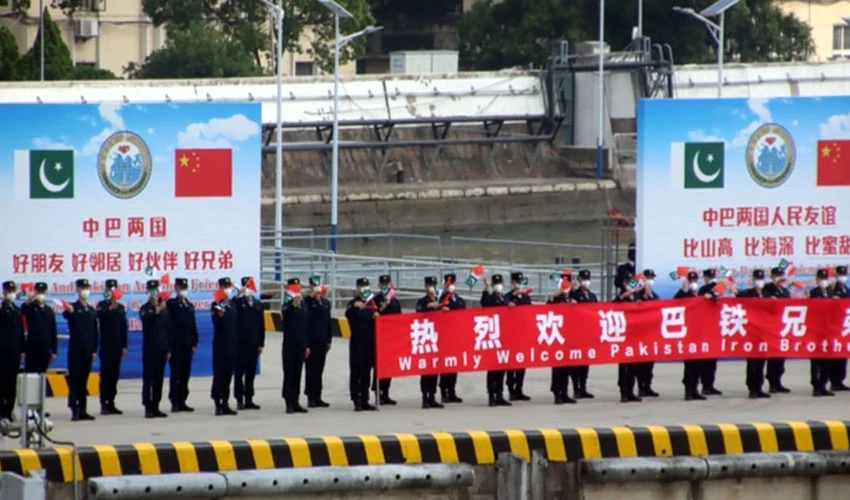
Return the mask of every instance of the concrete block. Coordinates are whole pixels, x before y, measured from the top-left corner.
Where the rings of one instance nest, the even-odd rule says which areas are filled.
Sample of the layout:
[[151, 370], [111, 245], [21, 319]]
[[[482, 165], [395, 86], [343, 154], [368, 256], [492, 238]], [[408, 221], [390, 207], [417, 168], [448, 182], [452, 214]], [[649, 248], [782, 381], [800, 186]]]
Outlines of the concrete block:
[[519, 186], [509, 186], [507, 191], [511, 194], [527, 194], [531, 193], [531, 185], [521, 185]]
[[464, 198], [464, 191], [461, 189], [441, 189], [441, 198], [446, 199]]
[[554, 184], [544, 184], [540, 185], [531, 185], [531, 193], [550, 193], [554, 192]]
[[282, 203], [286, 205], [290, 205], [299, 203], [298, 202], [298, 197], [296, 196], [290, 196], [284, 195], [282, 198]]
[[429, 189], [427, 190], [421, 191], [417, 194], [417, 198], [424, 200], [439, 199], [441, 196], [441, 191], [438, 189]]
[[485, 188], [477, 187], [475, 188], [468, 188], [464, 191], [464, 195], [468, 198], [480, 197], [486, 195], [486, 191]]
[[558, 183], [553, 186], [553, 192], [572, 192], [576, 191], [576, 183]]
[[352, 192], [347, 195], [347, 200], [352, 202], [357, 201], [368, 201], [371, 197], [370, 193], [366, 192]]
[[487, 187], [486, 192], [487, 196], [504, 196], [509, 194], [508, 188], [503, 186], [495, 186], [491, 187]]
[[396, 199], [399, 200], [415, 200], [418, 198], [418, 194], [416, 192], [410, 191], [405, 191], [407, 192], [402, 192], [396, 193]]
[[390, 192], [387, 193], [375, 192], [370, 193], [370, 200], [375, 201], [391, 201], [397, 199], [397, 194]]
[[322, 201], [322, 196], [319, 194], [310, 194], [306, 195], [295, 196], [298, 204], [303, 204], [318, 203]]
[[599, 186], [597, 182], [581, 182], [576, 184], [576, 191], [595, 191], [599, 190]]
[[601, 189], [608, 190], [617, 189], [617, 184], [614, 180], [608, 179], [604, 179], [599, 181], [598, 180], [599, 188]]
[[[767, 498], [774, 500], [816, 500], [812, 494], [812, 478], [800, 477], [787, 477], [785, 478], [750, 478], [742, 480], [731, 479], [704, 482], [701, 486], [702, 490], [701, 500], [763, 500]], [[848, 496], [846, 488], [844, 493], [837, 497], [829, 497], [821, 496], [820, 499], [844, 498]]]

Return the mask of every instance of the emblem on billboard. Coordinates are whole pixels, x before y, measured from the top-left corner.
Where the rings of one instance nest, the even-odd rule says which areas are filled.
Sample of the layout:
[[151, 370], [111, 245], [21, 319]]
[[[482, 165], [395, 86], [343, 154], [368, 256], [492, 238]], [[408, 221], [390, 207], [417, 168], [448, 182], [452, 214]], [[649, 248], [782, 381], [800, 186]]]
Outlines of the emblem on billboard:
[[792, 173], [796, 157], [796, 149], [790, 133], [783, 127], [777, 124], [767, 124], [758, 128], [750, 138], [746, 150], [746, 163], [749, 174], [755, 182], [766, 188], [775, 188], [784, 183]]
[[139, 194], [146, 186], [150, 179], [152, 162], [149, 148], [140, 136], [126, 130], [112, 135], [102, 144], [98, 157], [98, 176], [105, 190], [117, 198], [126, 199], [132, 198]]

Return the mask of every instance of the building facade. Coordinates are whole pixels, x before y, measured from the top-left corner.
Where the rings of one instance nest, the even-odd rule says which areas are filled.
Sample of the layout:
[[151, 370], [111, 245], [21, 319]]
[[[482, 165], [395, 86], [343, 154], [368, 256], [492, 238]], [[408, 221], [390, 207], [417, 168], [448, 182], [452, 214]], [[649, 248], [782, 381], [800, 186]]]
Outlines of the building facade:
[[782, 0], [779, 7], [786, 13], [792, 13], [802, 21], [807, 23], [812, 29], [812, 35], [815, 46], [814, 60], [823, 61], [850, 58], [850, 0]]

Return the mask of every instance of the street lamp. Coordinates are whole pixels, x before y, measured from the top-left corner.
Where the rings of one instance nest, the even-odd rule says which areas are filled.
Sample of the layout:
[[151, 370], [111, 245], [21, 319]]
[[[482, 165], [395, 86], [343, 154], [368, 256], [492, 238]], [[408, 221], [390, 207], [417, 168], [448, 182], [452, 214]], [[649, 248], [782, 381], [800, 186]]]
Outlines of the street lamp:
[[280, 254], [282, 248], [282, 189], [283, 173], [282, 140], [282, 106], [283, 52], [283, 26], [285, 15], [283, 8], [283, 0], [278, 0], [277, 5], [268, 0], [260, 0], [276, 15], [278, 40], [276, 58], [277, 70], [276, 74], [277, 84], [276, 111], [277, 116], [276, 135], [275, 180], [275, 251], [275, 281], [282, 281], [281, 271]]
[[605, 5], [605, 0], [600, 0], [599, 7], [599, 27], [598, 60], [597, 105], [598, 118], [596, 172], [598, 180], [603, 178], [603, 150], [604, 128], [604, 48], [605, 44], [604, 39], [604, 33], [605, 25], [604, 21]]
[[[725, 15], [725, 11], [739, 3], [740, 0], [719, 0], [697, 14], [692, 8], [673, 7], [673, 10], [689, 16], [701, 22], [706, 26], [716, 43], [717, 49], [718, 80], [717, 87], [718, 97], [722, 97], [723, 75], [723, 68], [725, 45], [724, 41]], [[710, 17], [719, 17], [719, 23], [715, 23], [708, 19]]]
[[40, 81], [44, 82], [45, 78], [45, 49], [44, 42], [45, 38], [44, 31], [44, 11], [43, 0], [39, 0], [39, 4], [40, 14], [39, 18], [40, 58]]
[[360, 31], [342, 38], [339, 35], [339, 24], [341, 18], [353, 18], [354, 16], [343, 7], [333, 0], [316, 0], [323, 6], [332, 12], [334, 16], [334, 89], [333, 93], [334, 99], [332, 143], [332, 170], [331, 193], [331, 205], [330, 250], [335, 254], [337, 249], [338, 213], [338, 181], [339, 159], [339, 53], [341, 47], [353, 40], [362, 36], [381, 30], [381, 27], [368, 27]]

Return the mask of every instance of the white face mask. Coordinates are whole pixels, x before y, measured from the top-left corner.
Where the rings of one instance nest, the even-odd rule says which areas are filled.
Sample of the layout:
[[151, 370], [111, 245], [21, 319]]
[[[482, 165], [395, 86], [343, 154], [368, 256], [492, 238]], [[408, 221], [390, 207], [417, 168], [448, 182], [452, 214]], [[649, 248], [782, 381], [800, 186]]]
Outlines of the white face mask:
[[35, 297], [36, 300], [40, 302], [44, 302], [45, 300], [45, 294], [37, 294]]
[[83, 289], [79, 291], [79, 297], [83, 299], [87, 299], [88, 298], [90, 294], [90, 290], [86, 289]]
[[456, 289], [456, 286], [454, 285], [450, 285], [447, 287], [447, 291], [450, 293], [454, 293]]
[[697, 291], [699, 287], [698, 283], [694, 282], [690, 282], [688, 285], [688, 289], [691, 291]]
[[253, 290], [249, 289], [251, 288], [246, 288], [245, 292], [244, 290], [244, 295], [247, 297], [251, 297], [253, 293]]
[[828, 288], [829, 284], [828, 280], [820, 280], [818, 283], [819, 287], [823, 289]]
[[765, 283], [765, 281], [763, 280], [755, 280], [754, 284], [755, 288], [759, 288], [760, 289], [764, 287]]
[[5, 299], [11, 302], [15, 300], [17, 294], [14, 292], [10, 292], [5, 294]]
[[435, 287], [428, 287], [427, 292], [427, 293], [432, 294], [436, 294], [436, 290]]
[[847, 281], [847, 276], [838, 276], [837, 279], [838, 282], [842, 284], [845, 284]]
[[502, 292], [504, 288], [503, 284], [498, 284], [494, 285], [494, 291], [498, 293], [500, 293]]
[[582, 280], [580, 283], [581, 287], [588, 289], [590, 288], [591, 282], [590, 280]]
[[711, 278], [709, 281], [709, 283], [714, 284], [717, 282], [716, 278]]
[[649, 279], [645, 280], [645, 285], [650, 287], [653, 286], [654, 282], [654, 280], [652, 279]]
[[178, 292], [178, 296], [182, 298], [186, 298], [188, 294], [188, 291], [186, 290], [179, 290]]

